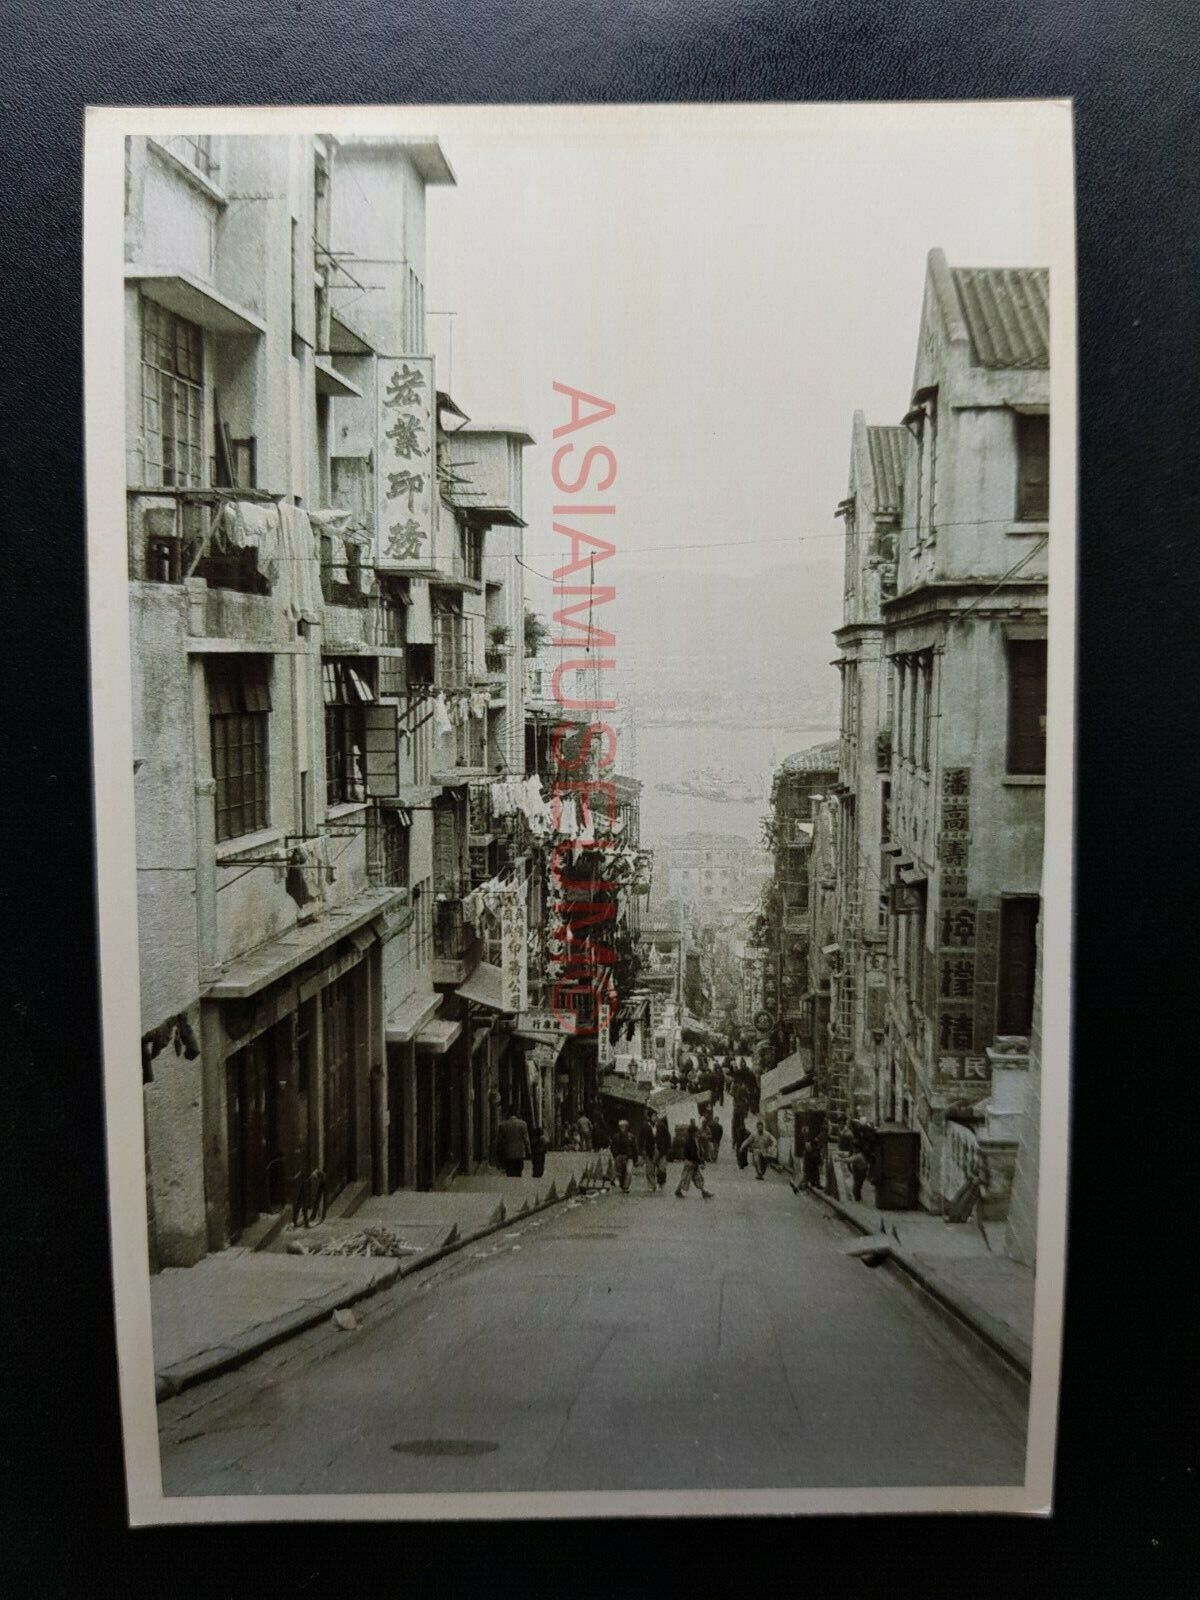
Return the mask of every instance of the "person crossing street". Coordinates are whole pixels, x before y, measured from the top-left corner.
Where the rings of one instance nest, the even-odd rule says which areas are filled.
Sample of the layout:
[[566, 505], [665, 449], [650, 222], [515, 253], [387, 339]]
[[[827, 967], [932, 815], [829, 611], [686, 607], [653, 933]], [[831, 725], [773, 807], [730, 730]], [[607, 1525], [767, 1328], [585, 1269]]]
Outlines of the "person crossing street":
[[766, 1170], [774, 1161], [777, 1151], [776, 1141], [766, 1128], [764, 1123], [760, 1118], [756, 1124], [755, 1132], [747, 1137], [739, 1148], [749, 1154], [754, 1166], [756, 1178], [760, 1181], [765, 1177]]
[[705, 1199], [714, 1197], [714, 1192], [707, 1189], [704, 1182], [704, 1164], [700, 1133], [694, 1118], [689, 1121], [683, 1144], [683, 1169], [679, 1184], [675, 1191], [676, 1198], [684, 1198], [688, 1187], [694, 1183]]
[[636, 1149], [628, 1121], [623, 1119], [618, 1122], [618, 1129], [612, 1140], [612, 1151], [615, 1167], [615, 1177], [621, 1193], [627, 1195], [630, 1191], [633, 1173], [633, 1165]]

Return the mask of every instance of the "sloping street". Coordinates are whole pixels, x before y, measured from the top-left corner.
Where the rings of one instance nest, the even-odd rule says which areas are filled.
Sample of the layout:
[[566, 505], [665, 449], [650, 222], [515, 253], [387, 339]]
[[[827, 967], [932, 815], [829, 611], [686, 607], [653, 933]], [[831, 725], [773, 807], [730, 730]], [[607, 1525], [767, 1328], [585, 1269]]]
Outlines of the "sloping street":
[[159, 1409], [166, 1494], [882, 1486], [1017, 1484], [1023, 1471], [1025, 1413], [1010, 1385], [895, 1280], [842, 1254], [846, 1227], [772, 1173], [761, 1183], [726, 1156], [708, 1171], [715, 1199], [672, 1195], [681, 1167], [672, 1163], [668, 1189], [651, 1197], [639, 1170], [631, 1194], [582, 1199], [518, 1223], [358, 1307], [361, 1328], [343, 1333], [330, 1325], [298, 1337], [241, 1370], [168, 1401]]

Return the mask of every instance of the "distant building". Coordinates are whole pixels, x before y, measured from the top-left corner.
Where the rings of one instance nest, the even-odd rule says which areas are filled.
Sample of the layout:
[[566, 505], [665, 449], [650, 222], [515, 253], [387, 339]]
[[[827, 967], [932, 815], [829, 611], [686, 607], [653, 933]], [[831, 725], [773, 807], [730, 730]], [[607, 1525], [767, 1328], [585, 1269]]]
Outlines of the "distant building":
[[762, 846], [737, 835], [716, 833], [691, 833], [669, 837], [664, 841], [660, 853], [666, 864], [670, 895], [691, 911], [704, 915], [721, 913], [730, 904], [756, 895], [770, 873], [770, 856]]
[[814, 823], [821, 799], [831, 793], [838, 780], [839, 747], [835, 740], [809, 747], [786, 758], [773, 777], [768, 828], [774, 870], [764, 895], [761, 932], [765, 952], [762, 976], [763, 1008], [793, 1043], [811, 1044], [815, 1028], [824, 1026], [825, 1016], [810, 984], [809, 958], [811, 861]]

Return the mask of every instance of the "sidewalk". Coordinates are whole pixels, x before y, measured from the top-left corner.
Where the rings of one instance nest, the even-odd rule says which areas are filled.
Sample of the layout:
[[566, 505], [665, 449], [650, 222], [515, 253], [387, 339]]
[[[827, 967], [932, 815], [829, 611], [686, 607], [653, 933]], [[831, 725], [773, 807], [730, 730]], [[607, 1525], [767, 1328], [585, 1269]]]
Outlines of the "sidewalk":
[[[823, 1192], [806, 1191], [865, 1235], [885, 1237], [880, 1228], [885, 1228], [889, 1258], [1028, 1378], [1031, 1369], [1034, 1296], [1034, 1273], [1004, 1254], [1005, 1223], [985, 1224], [986, 1241], [977, 1221], [947, 1225], [940, 1216], [918, 1211], [879, 1211], [870, 1203], [853, 1201], [849, 1167], [837, 1162], [841, 1198], [836, 1200]], [[857, 1254], [865, 1240], [847, 1247]]]
[[[192, 1268], [167, 1268], [150, 1279], [156, 1390], [159, 1399], [241, 1364], [269, 1347], [522, 1216], [568, 1199], [588, 1184], [594, 1158], [579, 1152], [549, 1153], [543, 1179], [511, 1178], [491, 1170], [456, 1181], [445, 1191], [405, 1191], [363, 1199], [350, 1216], [332, 1217], [308, 1230], [285, 1227], [265, 1249], [234, 1247], [209, 1255]], [[369, 1228], [385, 1229], [404, 1253], [399, 1256], [321, 1255], [320, 1247], [345, 1241], [350, 1250]]]

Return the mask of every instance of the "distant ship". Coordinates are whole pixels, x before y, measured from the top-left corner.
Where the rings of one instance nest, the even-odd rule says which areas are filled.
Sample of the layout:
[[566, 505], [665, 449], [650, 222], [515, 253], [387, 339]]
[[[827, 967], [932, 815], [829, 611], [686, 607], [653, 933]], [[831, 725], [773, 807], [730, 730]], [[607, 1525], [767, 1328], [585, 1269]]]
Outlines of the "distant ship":
[[718, 802], [737, 804], [756, 803], [762, 799], [761, 789], [729, 768], [705, 767], [684, 778], [656, 785], [657, 789], [663, 792]]

